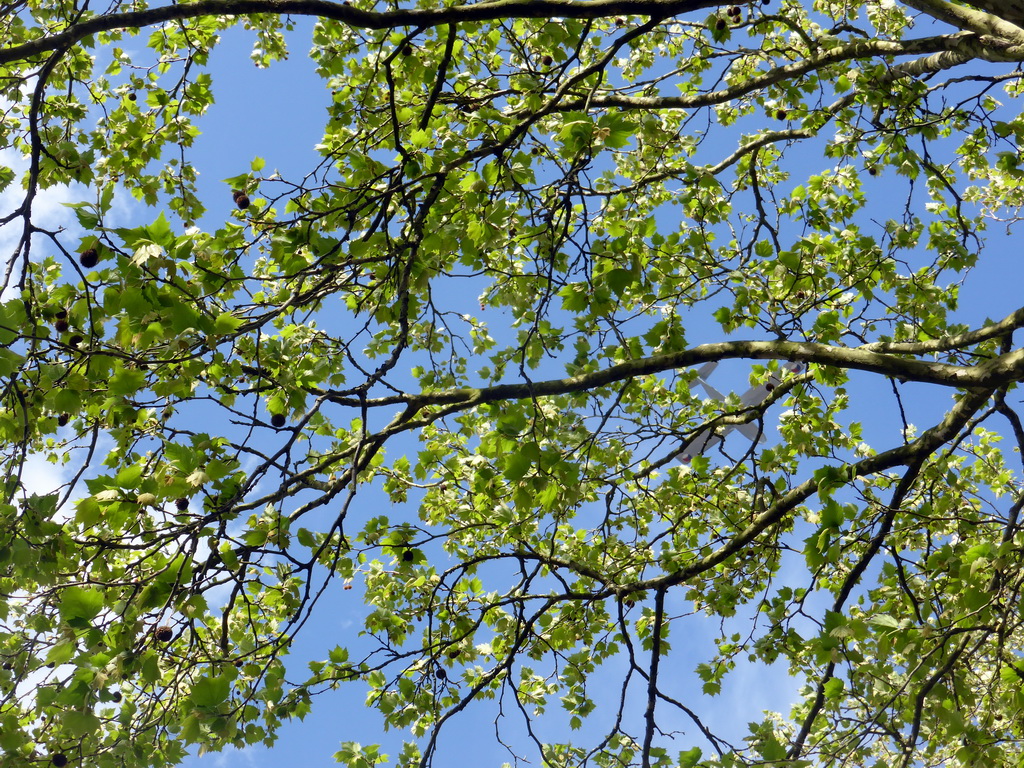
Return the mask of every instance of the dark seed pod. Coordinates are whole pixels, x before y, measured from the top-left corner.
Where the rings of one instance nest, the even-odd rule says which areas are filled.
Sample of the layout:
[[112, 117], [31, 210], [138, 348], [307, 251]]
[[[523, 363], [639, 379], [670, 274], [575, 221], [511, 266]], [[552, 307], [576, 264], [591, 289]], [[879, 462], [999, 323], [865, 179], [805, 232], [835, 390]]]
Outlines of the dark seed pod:
[[171, 627], [167, 625], [163, 625], [156, 628], [154, 632], [154, 636], [157, 641], [164, 643], [169, 642], [173, 636], [173, 631]]
[[69, 414], [63, 413], [58, 416], [57, 421], [58, 425], [62, 427], [67, 425], [69, 421]]
[[277, 413], [279, 414], [273, 414], [270, 421], [271, 425], [276, 428], [279, 429], [284, 427], [286, 423], [286, 418], [284, 414]]
[[541, 60], [542, 64], [547, 67], [551, 66], [553, 63], [553, 57], [549, 55], [544, 55]]
[[414, 51], [412, 45], [407, 44], [402, 48], [401, 52], [404, 57], [408, 57], [412, 55]]
[[97, 265], [99, 259], [96, 249], [90, 248], [80, 254], [80, 265], [86, 268], [91, 268]]
[[737, 6], [732, 6], [728, 8], [727, 12], [729, 16], [738, 17], [741, 13], [741, 9]]
[[435, 668], [435, 675], [439, 680], [443, 681], [447, 679], [447, 672], [441, 667], [439, 666]]
[[132, 92], [127, 95], [128, 100], [133, 102], [137, 100], [137, 96], [136, 93]]
[[412, 550], [406, 550], [402, 555], [402, 560], [406, 562], [411, 562], [414, 558], [414, 554]]
[[238, 209], [243, 210], [247, 209], [250, 205], [250, 200], [248, 196], [244, 194], [242, 194], [235, 198], [235, 202]]
[[55, 314], [56, 319], [61, 320], [65, 319], [69, 316], [67, 310], [62, 308], [58, 310]]
[[236, 189], [232, 189], [232, 196], [233, 200], [237, 201], [237, 199], [245, 194], [242, 190]]
[[184, 497], [176, 499], [175, 504], [176, 508], [180, 511], [184, 511], [188, 509], [189, 503], [189, 499]]
[[786, 110], [782, 109], [778, 109], [775, 114], [775, 117], [780, 120], [784, 120], [787, 119], [787, 114]]
[[62, 768], [67, 765], [68, 759], [63, 753], [57, 753], [51, 756], [51, 763], [58, 768]]
[[75, 334], [77, 335], [72, 336], [68, 341], [69, 346], [76, 348], [81, 344], [84, 339], [81, 335]]
[[121, 702], [123, 697], [121, 691], [115, 691], [111, 693], [111, 700], [116, 703]]
[[715, 26], [716, 30], [721, 31], [726, 29], [727, 23], [725, 19], [720, 18], [716, 20]]
[[63, 333], [69, 330], [69, 324], [67, 319], [59, 318], [54, 322], [54, 328], [58, 333]]

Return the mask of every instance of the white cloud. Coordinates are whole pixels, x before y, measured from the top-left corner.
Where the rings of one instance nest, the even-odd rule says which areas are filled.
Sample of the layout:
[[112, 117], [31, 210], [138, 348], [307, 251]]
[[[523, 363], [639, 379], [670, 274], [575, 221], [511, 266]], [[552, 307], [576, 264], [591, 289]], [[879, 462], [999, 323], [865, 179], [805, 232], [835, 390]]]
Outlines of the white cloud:
[[40, 454], [28, 455], [23, 465], [21, 476], [23, 487], [28, 494], [35, 494], [41, 496], [55, 492], [71, 479], [72, 465], [62, 465], [50, 463]]
[[[53, 232], [60, 232], [61, 239], [70, 252], [77, 247], [79, 238], [84, 234], [72, 209], [66, 204], [96, 200], [95, 191], [83, 184], [55, 186], [38, 190], [31, 203], [31, 222], [34, 227]], [[0, 221], [7, 219], [23, 205], [26, 192], [23, 181], [29, 166], [29, 158], [11, 148], [0, 148], [0, 167], [8, 167], [15, 172], [15, 180], [0, 193]], [[23, 237], [25, 225], [24, 216], [18, 216], [0, 227], [0, 275], [4, 274]], [[129, 218], [136, 205], [132, 198], [122, 192], [114, 196], [108, 224]], [[53, 246], [46, 236], [37, 233], [32, 239], [30, 256], [34, 262], [51, 255], [55, 255]], [[16, 264], [11, 280], [12, 284], [17, 282], [20, 271]], [[9, 299], [9, 287], [0, 294], [0, 299]]]
[[[64, 204], [81, 199], [85, 187], [76, 190], [68, 186], [60, 185], [37, 191], [31, 205], [31, 221], [33, 226], [52, 231], [62, 229], [73, 237], [80, 228], [72, 210]], [[0, 149], [0, 166], [11, 168], [15, 173], [15, 179], [0, 195], [0, 221], [5, 220], [17, 211], [24, 203], [26, 191], [23, 187], [22, 180], [29, 164], [28, 158], [9, 148]], [[16, 256], [25, 231], [25, 221], [23, 216], [17, 216], [0, 227], [0, 257], [4, 276]], [[37, 234], [32, 237], [30, 256], [35, 260], [50, 253], [47, 240], [44, 236]], [[16, 284], [20, 274], [20, 266], [15, 264], [10, 276], [10, 283], [0, 294], [0, 300], [10, 299], [11, 286]]]
[[[39, 189], [32, 202], [32, 220], [36, 226], [51, 230], [78, 226], [72, 211], [64, 204], [81, 200], [88, 190], [80, 184], [73, 187], [58, 185], [44, 189]], [[15, 179], [0, 195], [0, 219], [5, 218], [14, 212], [23, 204], [26, 191], [23, 186], [23, 178], [30, 164], [27, 157], [10, 148], [2, 148], [0, 152], [0, 164], [15, 171]], [[0, 251], [8, 258], [19, 242], [23, 231], [23, 222], [20, 217], [0, 228]]]

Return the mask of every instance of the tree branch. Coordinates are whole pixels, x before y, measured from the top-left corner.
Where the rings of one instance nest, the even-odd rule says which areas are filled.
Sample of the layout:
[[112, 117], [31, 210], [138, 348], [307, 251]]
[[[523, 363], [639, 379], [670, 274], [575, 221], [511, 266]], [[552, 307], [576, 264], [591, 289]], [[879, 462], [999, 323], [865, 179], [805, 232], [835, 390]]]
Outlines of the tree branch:
[[484, 21], [515, 18], [564, 18], [587, 19], [624, 15], [664, 18], [727, 4], [719, 0], [504, 0], [431, 9], [399, 9], [383, 12], [361, 10], [344, 3], [325, 0], [200, 0], [192, 3], [165, 6], [143, 10], [97, 16], [72, 25], [62, 32], [0, 51], [0, 64], [10, 63], [73, 45], [88, 36], [114, 30], [146, 27], [168, 22], [211, 16], [230, 16], [265, 14], [320, 17], [344, 22], [352, 27], [370, 29], [389, 29], [402, 26], [427, 27], [470, 21]]
[[960, 349], [1002, 336], [1024, 326], [1024, 306], [1011, 313], [1002, 320], [965, 333], [922, 342], [876, 342], [864, 345], [860, 349], [874, 352], [900, 354], [922, 354]]
[[1024, 45], [1024, 31], [1021, 27], [1024, 22], [1024, 11], [1019, 4], [1004, 2], [997, 0], [973, 0], [970, 4], [985, 10], [978, 11], [972, 8], [953, 4], [944, 0], [902, 0], [903, 4], [920, 11], [938, 20], [971, 32], [994, 35]]
[[[406, 404], [418, 408], [434, 405], [453, 405], [470, 406], [499, 401], [558, 395], [589, 390], [632, 378], [733, 358], [792, 361], [852, 369], [949, 387], [992, 389], [1024, 377], [1024, 349], [1015, 350], [976, 366], [960, 366], [887, 355], [861, 348], [844, 348], [809, 342], [779, 341], [735, 341], [706, 344], [678, 352], [623, 362], [598, 371], [562, 379], [499, 385], [482, 388], [465, 388], [413, 395], [396, 395], [367, 401], [372, 406]], [[350, 404], [347, 398], [336, 398], [335, 402]]]
[[[862, 477], [899, 466], [913, 465], [920, 462], [951, 438], [985, 403], [992, 395], [992, 390], [969, 392], [959, 400], [940, 423], [926, 431], [914, 442], [867, 458], [848, 466], [850, 478]], [[818, 490], [818, 480], [811, 478], [788, 492], [770, 508], [760, 515], [744, 530], [710, 554], [673, 573], [638, 582], [630, 586], [628, 591], [639, 591], [662, 588], [688, 581], [718, 565], [748, 545], [767, 528], [781, 521], [788, 512]]]
[[[682, 96], [628, 96], [617, 93], [590, 99], [564, 103], [558, 106], [565, 110], [579, 110], [585, 106], [614, 107], [625, 110], [691, 109], [725, 103], [784, 81], [794, 79], [827, 66], [846, 61], [883, 56], [918, 56], [961, 51], [966, 42], [978, 38], [968, 33], [955, 33], [895, 42], [884, 40], [856, 40], [819, 54], [810, 56], [800, 61], [771, 69], [759, 76], [718, 91]], [[971, 48], [971, 56], [978, 52]]]

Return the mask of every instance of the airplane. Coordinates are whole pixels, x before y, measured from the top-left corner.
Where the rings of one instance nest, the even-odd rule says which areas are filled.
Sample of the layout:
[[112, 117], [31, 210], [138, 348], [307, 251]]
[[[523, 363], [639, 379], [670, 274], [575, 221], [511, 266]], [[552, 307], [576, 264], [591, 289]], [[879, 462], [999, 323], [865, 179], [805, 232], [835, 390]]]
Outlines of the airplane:
[[[690, 463], [693, 457], [701, 454], [722, 442], [727, 433], [736, 429], [751, 440], [761, 443], [767, 439], [754, 423], [729, 424], [714, 428], [706, 428], [698, 432], [680, 454], [682, 463]], [[781, 381], [779, 374], [771, 374], [764, 383], [752, 387], [740, 396], [740, 402], [746, 408], [762, 403]], [[710, 362], [698, 369], [697, 381], [712, 399], [724, 402], [726, 398], [723, 394], [711, 386], [706, 380], [717, 366], [718, 362]], [[791, 363], [784, 366], [784, 370], [794, 374], [800, 373], [804, 369], [799, 363]]]

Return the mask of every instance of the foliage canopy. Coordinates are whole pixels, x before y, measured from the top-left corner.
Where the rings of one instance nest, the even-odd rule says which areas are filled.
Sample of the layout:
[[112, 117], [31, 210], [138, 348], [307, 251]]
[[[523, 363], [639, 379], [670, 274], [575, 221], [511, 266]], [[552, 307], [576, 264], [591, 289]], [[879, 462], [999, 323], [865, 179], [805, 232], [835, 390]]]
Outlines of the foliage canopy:
[[[362, 0], [207, 0], [157, 5], [113, 0], [104, 11], [69, 0], [14, 0], [4, 5], [0, 76], [7, 233], [17, 229], [0, 304], [0, 461], [0, 744], [4, 765], [158, 766], [179, 763], [188, 748], [271, 743], [281, 722], [305, 716], [321, 691], [357, 687], [400, 739], [387, 760], [399, 766], [431, 765], [447, 732], [474, 708], [495, 719], [512, 761], [554, 766], [1019, 765], [1024, 749], [1020, 424], [1015, 384], [1024, 374], [1024, 349], [1014, 346], [1024, 307], [957, 303], [963, 290], [994, 290], [1003, 241], [988, 226], [1014, 227], [1022, 198], [1024, 14], [1013, 4], [979, 9], [937, 0], [720, 5], [703, 0], [516, 0], [403, 8]], [[224, 73], [210, 70], [208, 56], [228, 27], [249, 29], [258, 68], [306, 46], [295, 26], [312, 31], [310, 56], [330, 98], [316, 167], [278, 173], [247, 157], [215, 195], [203, 193], [192, 148]], [[750, 728], [721, 728], [714, 700], [750, 667], [786, 669], [794, 685], [791, 711], [741, 713]], [[781, 379], [762, 403], [706, 399], [696, 385], [696, 365], [734, 359], [755, 385]], [[359, 618], [361, 632], [322, 640], [311, 663], [290, 663], [288, 651], [337, 604]], [[37, 217], [47, 190], [68, 187], [77, 224], [50, 230]], [[770, 436], [762, 445], [737, 433], [685, 463], [691, 442], [742, 423]], [[373, 766], [386, 750], [343, 736], [340, 763]], [[41, 456], [56, 464], [53, 488], [28, 475]]]

